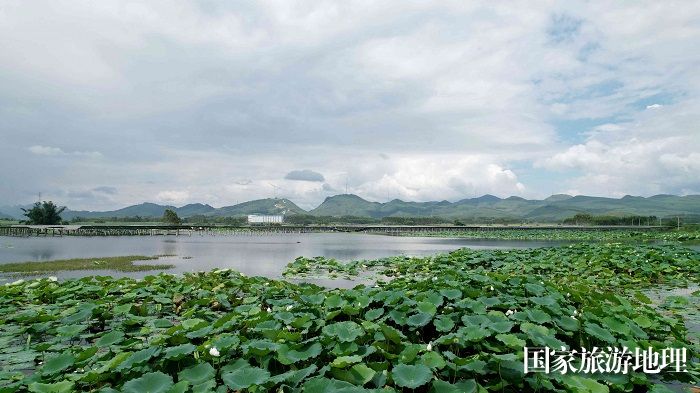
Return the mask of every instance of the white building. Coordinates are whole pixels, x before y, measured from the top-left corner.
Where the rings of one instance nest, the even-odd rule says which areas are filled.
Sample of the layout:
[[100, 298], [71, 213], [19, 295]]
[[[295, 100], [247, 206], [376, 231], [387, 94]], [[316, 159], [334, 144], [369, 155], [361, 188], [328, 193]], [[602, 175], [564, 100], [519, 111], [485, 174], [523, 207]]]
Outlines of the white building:
[[252, 214], [248, 215], [247, 222], [250, 224], [279, 224], [283, 223], [284, 219], [284, 215], [264, 215]]

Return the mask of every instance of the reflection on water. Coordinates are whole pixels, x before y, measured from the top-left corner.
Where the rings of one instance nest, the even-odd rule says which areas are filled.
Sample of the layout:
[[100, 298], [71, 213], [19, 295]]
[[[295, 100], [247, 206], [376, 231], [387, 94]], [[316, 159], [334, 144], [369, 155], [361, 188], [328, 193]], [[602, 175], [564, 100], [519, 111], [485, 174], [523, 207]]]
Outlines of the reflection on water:
[[[211, 270], [215, 268], [232, 268], [245, 274], [278, 277], [286, 264], [300, 256], [310, 257], [321, 256], [343, 260], [373, 259], [397, 255], [422, 256], [451, 251], [463, 247], [484, 249], [499, 248], [525, 248], [558, 245], [562, 242], [530, 241], [504, 241], [443, 238], [396, 237], [361, 234], [333, 233], [295, 234], [220, 236], [207, 236], [197, 235], [189, 236], [91, 237], [3, 238], [0, 250], [0, 263], [130, 255], [174, 255], [175, 257], [162, 258], [162, 262], [176, 265], [169, 272], [175, 273]], [[59, 276], [67, 278], [98, 274], [138, 277], [153, 273], [108, 273], [104, 271], [77, 271], [73, 272], [62, 272]]]

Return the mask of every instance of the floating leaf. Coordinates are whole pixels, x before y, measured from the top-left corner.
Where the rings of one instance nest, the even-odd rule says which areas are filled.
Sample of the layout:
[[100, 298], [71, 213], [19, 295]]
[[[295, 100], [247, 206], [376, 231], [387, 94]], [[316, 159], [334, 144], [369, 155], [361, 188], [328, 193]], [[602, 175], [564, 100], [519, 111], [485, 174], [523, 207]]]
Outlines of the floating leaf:
[[198, 385], [207, 382], [215, 377], [216, 371], [209, 363], [200, 363], [200, 364], [186, 369], [177, 374], [180, 381], [186, 381], [193, 385]]
[[323, 329], [323, 333], [329, 336], [335, 337], [342, 342], [349, 342], [353, 341], [364, 334], [364, 331], [361, 326], [354, 322], [350, 321], [344, 321], [325, 326]]
[[35, 382], [31, 383], [28, 387], [30, 392], [37, 393], [66, 393], [73, 392], [74, 383], [70, 381], [61, 381], [54, 383], [43, 383]]
[[407, 388], [414, 389], [429, 382], [433, 375], [429, 368], [423, 365], [412, 365], [400, 364], [392, 369], [392, 377], [396, 385]]
[[166, 393], [174, 384], [171, 377], [161, 372], [154, 372], [145, 374], [139, 378], [133, 379], [125, 383], [122, 392], [127, 393]]
[[229, 372], [222, 374], [222, 379], [228, 387], [234, 390], [246, 389], [255, 385], [261, 385], [267, 382], [270, 378], [270, 374], [268, 371], [255, 367], [248, 366]]
[[40, 371], [44, 374], [54, 374], [64, 370], [71, 366], [75, 363], [75, 357], [70, 353], [64, 353], [52, 357], [48, 357]]
[[124, 337], [124, 333], [118, 330], [114, 330], [105, 334], [98, 339], [95, 343], [96, 346], [101, 347], [105, 347], [113, 345], [118, 343], [122, 341]]

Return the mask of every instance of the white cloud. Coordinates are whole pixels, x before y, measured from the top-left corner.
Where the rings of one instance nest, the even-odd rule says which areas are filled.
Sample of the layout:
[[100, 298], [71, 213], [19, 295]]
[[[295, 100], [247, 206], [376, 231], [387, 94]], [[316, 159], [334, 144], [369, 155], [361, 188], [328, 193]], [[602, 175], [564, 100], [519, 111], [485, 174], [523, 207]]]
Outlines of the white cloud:
[[157, 200], [162, 202], [169, 203], [181, 204], [187, 202], [190, 197], [190, 192], [183, 190], [168, 190], [159, 192], [156, 196]]
[[46, 146], [36, 145], [32, 146], [27, 149], [32, 153], [38, 155], [44, 155], [48, 156], [55, 155], [61, 155], [65, 154], [63, 150], [59, 148]]
[[60, 148], [47, 146], [37, 145], [32, 146], [27, 149], [32, 153], [36, 155], [45, 156], [65, 156], [70, 155], [83, 157], [90, 158], [99, 158], [103, 156], [100, 152], [94, 151], [75, 151], [67, 153]]
[[[311, 208], [334, 190], [357, 192], [372, 198], [458, 199], [483, 193], [539, 195], [538, 189], [558, 188], [600, 193], [690, 192], [699, 188], [691, 173], [699, 150], [700, 76], [697, 72], [700, 6], [661, 3], [589, 2], [518, 4], [486, 2], [321, 2], [302, 4], [275, 1], [251, 3], [181, 1], [175, 4], [159, 0], [138, 4], [112, 0], [89, 3], [41, 0], [32, 2], [13, 2], [3, 8], [0, 26], [0, 176], [9, 186], [0, 190], [0, 199], [23, 202], [40, 190], [70, 185], [84, 191], [108, 183], [119, 189], [114, 202], [122, 205], [149, 200], [155, 195], [171, 201], [200, 201], [220, 205], [274, 195], [269, 183], [278, 184], [287, 196]], [[323, 175], [325, 183], [284, 180], [291, 168], [312, 168]], [[70, 207], [91, 207], [88, 198], [72, 199], [64, 193]], [[21, 174], [6, 163], [21, 159], [26, 161]], [[548, 180], [549, 171], [563, 172], [554, 180]]]

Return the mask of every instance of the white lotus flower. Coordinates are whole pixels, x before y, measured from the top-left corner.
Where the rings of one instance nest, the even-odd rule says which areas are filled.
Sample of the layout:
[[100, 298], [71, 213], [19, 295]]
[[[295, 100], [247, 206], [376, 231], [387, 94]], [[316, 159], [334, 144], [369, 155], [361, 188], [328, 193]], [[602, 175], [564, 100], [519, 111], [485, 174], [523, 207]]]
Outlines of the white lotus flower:
[[578, 314], [577, 310], [574, 310], [573, 315], [578, 315]]
[[49, 278], [48, 276], [48, 280], [52, 282], [54, 282], [58, 281], [58, 278], [54, 276], [50, 276]]
[[287, 311], [289, 311], [293, 309], [293, 305], [288, 305], [286, 308]]
[[214, 357], [219, 357], [220, 355], [220, 353], [216, 347], [212, 347], [209, 351], [209, 354]]
[[428, 351], [432, 351], [432, 343], [428, 343], [426, 349]]
[[514, 311], [509, 309], [505, 314], [506, 316], [510, 316], [514, 314], [516, 312]]
[[270, 307], [267, 307], [266, 311], [269, 313], [272, 311]]
[[578, 319], [573, 315], [571, 315], [571, 318], [575, 320]]

